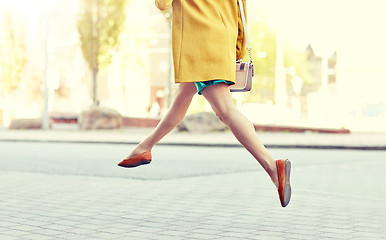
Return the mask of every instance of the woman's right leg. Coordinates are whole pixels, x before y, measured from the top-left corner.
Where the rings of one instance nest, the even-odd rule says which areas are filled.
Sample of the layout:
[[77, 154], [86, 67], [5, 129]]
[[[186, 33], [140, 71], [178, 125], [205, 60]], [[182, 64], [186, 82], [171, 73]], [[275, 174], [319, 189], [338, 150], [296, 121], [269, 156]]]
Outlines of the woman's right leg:
[[182, 121], [186, 114], [188, 108], [191, 102], [193, 97], [197, 90], [194, 83], [180, 83], [177, 89], [175, 98], [170, 108], [166, 114], [161, 120], [157, 126], [148, 137], [136, 146], [133, 150], [126, 158], [129, 158], [142, 153], [151, 149], [157, 143], [167, 134], [172, 130]]
[[257, 136], [254, 128], [251, 122], [240, 112], [234, 106], [231, 95], [229, 91], [229, 86], [223, 83], [204, 88], [202, 91], [203, 96], [208, 100], [216, 114], [228, 127], [241, 144], [252, 154], [270, 176], [275, 186], [278, 188], [279, 186], [278, 178], [275, 159], [270, 154]]

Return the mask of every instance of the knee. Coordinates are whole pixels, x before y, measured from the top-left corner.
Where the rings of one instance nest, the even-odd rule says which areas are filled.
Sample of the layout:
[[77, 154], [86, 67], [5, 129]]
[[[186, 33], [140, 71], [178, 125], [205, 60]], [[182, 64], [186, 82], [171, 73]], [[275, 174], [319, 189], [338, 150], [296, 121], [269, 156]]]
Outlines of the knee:
[[223, 115], [216, 111], [215, 112], [216, 116], [223, 122], [225, 123], [224, 120]]
[[229, 106], [222, 108], [215, 111], [216, 116], [224, 123], [226, 124], [230, 121], [228, 121], [233, 113], [235, 113], [236, 109], [234, 106]]
[[183, 102], [181, 101], [186, 101], [190, 102], [193, 97], [195, 93], [195, 91], [191, 91], [190, 89], [178, 89], [176, 92], [175, 97], [176, 101]]

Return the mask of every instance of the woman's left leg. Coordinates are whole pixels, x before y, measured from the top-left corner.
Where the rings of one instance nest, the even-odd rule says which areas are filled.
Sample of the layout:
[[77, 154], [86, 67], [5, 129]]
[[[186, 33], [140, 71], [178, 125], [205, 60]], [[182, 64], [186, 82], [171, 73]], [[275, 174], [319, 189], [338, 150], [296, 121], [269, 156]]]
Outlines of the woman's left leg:
[[186, 113], [194, 95], [195, 95], [197, 90], [194, 83], [180, 83], [178, 87], [172, 104], [169, 110], [149, 136], [136, 146], [133, 150], [127, 157], [128, 158], [135, 156], [144, 152], [152, 149], [155, 144], [159, 142], [162, 138], [175, 128], [183, 119]]
[[207, 87], [202, 90], [202, 95], [208, 100], [216, 114], [228, 127], [241, 144], [250, 152], [261, 165], [269, 175], [277, 188], [279, 186], [275, 159], [270, 155], [268, 151], [258, 138], [253, 125], [243, 114], [236, 109], [232, 100], [228, 85], [224, 83], [217, 84]]

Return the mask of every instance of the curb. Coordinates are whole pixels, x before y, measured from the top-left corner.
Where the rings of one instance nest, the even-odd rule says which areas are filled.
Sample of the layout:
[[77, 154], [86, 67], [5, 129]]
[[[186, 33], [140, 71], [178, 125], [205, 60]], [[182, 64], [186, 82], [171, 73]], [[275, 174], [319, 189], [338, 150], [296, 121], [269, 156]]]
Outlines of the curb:
[[[386, 146], [360, 146], [338, 145], [317, 145], [287, 144], [264, 144], [266, 148], [289, 149], [314, 149], [337, 150], [357, 150], [380, 151], [386, 151]], [[130, 141], [125, 142], [121, 141], [87, 141], [65, 140], [52, 140], [22, 139], [0, 139], [0, 142], [4, 142], [39, 143], [69, 143], [92, 144], [112, 144], [123, 145], [125, 144], [130, 145], [134, 145], [140, 143], [136, 141]], [[156, 144], [159, 146], [170, 146], [193, 147], [214, 147], [235, 148], [239, 148], [244, 147], [240, 144], [230, 144], [222, 143], [216, 144], [210, 143], [206, 144], [202, 143], [185, 143], [161, 142]]]
[[[256, 131], [281, 132], [291, 132], [295, 133], [312, 132], [322, 133], [341, 134], [349, 134], [352, 132], [348, 129], [342, 128], [327, 128], [307, 127], [291, 126], [281, 125], [259, 124], [253, 123], [254, 127]], [[122, 117], [122, 127], [130, 127], [151, 128], [155, 128], [158, 124], [160, 122], [160, 118], [153, 118], [147, 117], [149, 118], [133, 117]], [[56, 124], [64, 123], [77, 124], [78, 120], [78, 115], [57, 114], [53, 114], [51, 118], [52, 123], [58, 123]]]

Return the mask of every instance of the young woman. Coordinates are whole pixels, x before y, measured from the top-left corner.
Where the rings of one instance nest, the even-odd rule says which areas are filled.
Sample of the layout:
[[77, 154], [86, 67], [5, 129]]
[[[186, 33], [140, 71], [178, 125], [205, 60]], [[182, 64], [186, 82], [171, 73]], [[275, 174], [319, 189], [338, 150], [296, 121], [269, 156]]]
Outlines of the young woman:
[[[241, 113], [234, 106], [229, 88], [235, 81], [235, 67], [236, 59], [242, 59], [245, 53], [245, 45], [244, 32], [237, 0], [224, 0], [218, 1], [196, 0], [155, 0], [156, 6], [161, 10], [167, 10], [172, 4], [172, 35], [173, 57], [175, 76], [175, 82], [179, 83], [175, 98], [170, 108], [157, 126], [149, 136], [135, 147], [129, 155], [117, 165], [124, 167], [134, 167], [151, 163], [151, 148], [183, 120], [194, 94], [202, 94], [210, 104], [219, 119], [224, 122], [241, 144], [249, 151], [265, 170], [278, 190], [280, 201], [283, 207], [287, 206], [291, 196], [290, 177], [291, 163], [287, 160], [275, 160], [270, 154], [258, 138], [251, 122]], [[243, 0], [244, 9], [246, 4]]]

